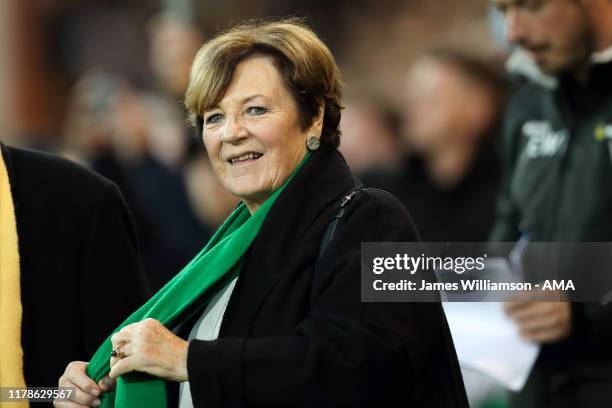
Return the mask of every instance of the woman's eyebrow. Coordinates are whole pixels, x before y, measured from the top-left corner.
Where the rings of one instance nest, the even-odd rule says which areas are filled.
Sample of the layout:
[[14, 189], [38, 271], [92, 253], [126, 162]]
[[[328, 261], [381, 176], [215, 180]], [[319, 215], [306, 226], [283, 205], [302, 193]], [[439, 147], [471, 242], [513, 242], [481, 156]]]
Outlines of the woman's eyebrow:
[[220, 107], [218, 103], [214, 105], [208, 107], [203, 110], [203, 113], [209, 112], [220, 109]]
[[[268, 99], [265, 95], [261, 94], [255, 94], [243, 98], [237, 101], [238, 104], [243, 105], [255, 99], [259, 98]], [[218, 103], [204, 110], [204, 112], [208, 112], [213, 111], [218, 109], [222, 109], [220, 105], [222, 104]]]
[[253, 94], [255, 95], [248, 96], [242, 99], [241, 103], [244, 104], [249, 102], [255, 99], [260, 98], [266, 99], [268, 98], [264, 95], [260, 94]]

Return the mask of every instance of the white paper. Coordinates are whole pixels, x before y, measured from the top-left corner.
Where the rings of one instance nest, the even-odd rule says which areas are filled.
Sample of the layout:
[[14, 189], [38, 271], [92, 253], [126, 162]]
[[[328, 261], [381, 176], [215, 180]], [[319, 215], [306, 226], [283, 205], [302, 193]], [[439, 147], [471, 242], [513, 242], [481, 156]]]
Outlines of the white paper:
[[462, 368], [476, 370], [493, 378], [512, 391], [518, 391], [523, 388], [539, 352], [539, 345], [524, 340], [519, 336], [516, 326], [505, 314], [500, 302], [451, 302], [443, 304], [460, 364]]

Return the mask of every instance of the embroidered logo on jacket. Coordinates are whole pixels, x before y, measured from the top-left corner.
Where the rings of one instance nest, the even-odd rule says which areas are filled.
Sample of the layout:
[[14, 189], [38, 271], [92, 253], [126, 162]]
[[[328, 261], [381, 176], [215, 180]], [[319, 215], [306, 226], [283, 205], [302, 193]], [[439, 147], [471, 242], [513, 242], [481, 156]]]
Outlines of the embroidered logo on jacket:
[[601, 123], [596, 126], [594, 134], [597, 141], [611, 140], [612, 138], [612, 125], [608, 125]]
[[611, 162], [612, 162], [612, 125], [608, 125], [601, 123], [596, 126], [594, 133], [595, 139], [600, 142], [607, 141], [608, 146], [608, 150]]
[[551, 157], [562, 151], [566, 144], [569, 135], [568, 131], [564, 129], [555, 131], [549, 122], [545, 121], [528, 121], [522, 127], [522, 133], [528, 140], [524, 153], [530, 158], [547, 157]]

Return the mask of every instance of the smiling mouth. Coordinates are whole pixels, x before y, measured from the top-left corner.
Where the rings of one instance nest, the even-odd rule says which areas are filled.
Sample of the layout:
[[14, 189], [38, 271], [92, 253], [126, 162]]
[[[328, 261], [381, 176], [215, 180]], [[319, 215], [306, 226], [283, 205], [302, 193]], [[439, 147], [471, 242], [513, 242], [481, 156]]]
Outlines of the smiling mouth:
[[248, 152], [237, 156], [233, 156], [227, 159], [227, 162], [233, 165], [257, 160], [263, 156], [263, 154], [262, 153], [254, 152]]

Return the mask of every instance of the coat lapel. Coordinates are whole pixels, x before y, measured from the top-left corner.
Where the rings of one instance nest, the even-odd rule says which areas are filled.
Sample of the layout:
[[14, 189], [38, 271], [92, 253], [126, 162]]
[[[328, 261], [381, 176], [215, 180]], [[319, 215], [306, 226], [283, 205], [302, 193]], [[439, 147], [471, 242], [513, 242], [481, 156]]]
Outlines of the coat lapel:
[[352, 174], [343, 158], [337, 150], [322, 144], [320, 149], [313, 154], [311, 158], [285, 189], [271, 209], [249, 253], [237, 287], [232, 296], [221, 327], [220, 337], [248, 337], [256, 317], [265, 299], [279, 279], [285, 273], [292, 257], [298, 253], [303, 256], [304, 251], [310, 252], [313, 262], [318, 254], [318, 248], [302, 246], [302, 239], [308, 230], [319, 217], [324, 216], [329, 220], [335, 211], [335, 206], [342, 194], [354, 188], [359, 182]]

